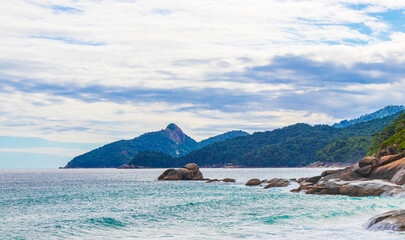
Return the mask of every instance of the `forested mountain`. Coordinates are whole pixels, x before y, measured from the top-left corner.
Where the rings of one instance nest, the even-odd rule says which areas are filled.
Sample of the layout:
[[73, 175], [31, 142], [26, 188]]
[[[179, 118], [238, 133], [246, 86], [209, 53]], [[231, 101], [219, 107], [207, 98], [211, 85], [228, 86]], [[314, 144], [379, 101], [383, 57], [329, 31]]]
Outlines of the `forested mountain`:
[[365, 122], [358, 124], [352, 125], [346, 128], [342, 128], [342, 132], [337, 135], [337, 140], [329, 144], [317, 152], [315, 157], [315, 161], [328, 162], [338, 162], [351, 163], [355, 162], [365, 156], [369, 150], [370, 145], [372, 141], [374, 133], [378, 133], [385, 127], [391, 124], [402, 112], [397, 113], [380, 119], [375, 119], [371, 121]]
[[172, 123], [167, 126], [166, 129], [160, 131], [147, 133], [130, 140], [122, 140], [111, 143], [76, 157], [67, 164], [65, 168], [91, 168], [116, 167], [125, 164], [134, 157], [137, 152], [148, 151], [162, 152], [173, 157], [182, 156], [192, 151], [200, 148], [210, 142], [222, 141], [231, 138], [248, 134], [248, 133], [241, 131], [233, 131], [213, 137], [199, 143], [185, 134], [183, 132], [178, 126]]
[[378, 153], [382, 149], [395, 144], [398, 144], [398, 150], [401, 151], [405, 150], [405, 113], [403, 113], [390, 124], [379, 133], [374, 135], [371, 145], [369, 149], [368, 155], [373, 155], [371, 154]]
[[365, 122], [380, 118], [384, 118], [384, 117], [392, 115], [402, 111], [405, 110], [405, 107], [401, 105], [399, 106], [393, 105], [389, 105], [375, 112], [369, 114], [363, 115], [358, 118], [350, 120], [344, 120], [339, 123], [336, 123], [332, 125], [333, 127], [342, 128], [347, 127], [351, 125], [353, 125], [357, 123]]
[[217, 142], [219, 142], [234, 138], [242, 136], [250, 135], [246, 132], [238, 130], [233, 130], [235, 131], [230, 131], [223, 134], [218, 135], [207, 139], [206, 140], [202, 140], [199, 144], [200, 148], [204, 147], [210, 144]]
[[[366, 155], [371, 141], [372, 134], [379, 132], [393, 121], [396, 115], [392, 115], [387, 117], [357, 124], [344, 128], [336, 128], [325, 125], [321, 125], [311, 126], [307, 124], [297, 124], [272, 131], [255, 133], [251, 135], [213, 144], [198, 150], [192, 152], [178, 159], [180, 165], [189, 162], [194, 162], [201, 166], [224, 165], [230, 163], [234, 165], [242, 165], [250, 167], [287, 167], [304, 166], [316, 161], [324, 161], [353, 162]], [[339, 150], [341, 146], [346, 146], [347, 153], [343, 156]]]
[[[372, 135], [379, 132], [391, 123], [401, 113], [397, 113], [386, 117], [356, 124], [343, 128], [336, 128], [325, 125], [309, 126], [311, 125], [301, 123], [278, 129], [272, 131], [258, 132], [251, 135], [234, 138], [226, 141], [214, 143], [200, 149], [194, 151], [182, 157], [169, 159], [165, 158], [165, 167], [179, 167], [189, 162], [193, 162], [200, 166], [221, 166], [230, 164], [251, 167], [288, 167], [305, 166], [315, 161], [332, 162], [355, 162], [366, 155], [372, 139]], [[156, 167], [163, 166], [163, 160], [161, 164], [154, 153], [142, 159], [139, 155], [131, 163], [134, 165], [145, 165], [149, 167]], [[148, 163], [153, 160], [155, 163]]]

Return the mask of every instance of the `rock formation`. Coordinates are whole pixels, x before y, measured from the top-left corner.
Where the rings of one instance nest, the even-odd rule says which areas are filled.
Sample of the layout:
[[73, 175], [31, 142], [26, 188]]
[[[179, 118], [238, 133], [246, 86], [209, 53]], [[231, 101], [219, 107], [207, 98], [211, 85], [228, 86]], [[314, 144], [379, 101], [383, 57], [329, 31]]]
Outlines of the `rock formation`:
[[365, 157], [354, 165], [338, 170], [329, 170], [325, 171], [319, 176], [308, 178], [299, 179], [300, 188], [291, 190], [295, 192], [304, 191], [309, 194], [334, 194], [354, 196], [379, 196], [384, 195], [389, 196], [405, 194], [405, 186], [402, 185], [405, 183], [405, 152], [399, 153], [397, 150], [398, 145], [394, 145], [380, 151], [376, 156]]
[[260, 185], [262, 181], [259, 179], [250, 179], [246, 184], [246, 186], [255, 186]]
[[405, 210], [398, 210], [394, 211], [390, 211], [376, 216], [369, 219], [368, 222], [363, 225], [366, 229], [374, 231], [386, 230], [397, 231], [405, 231]]
[[194, 163], [191, 163], [187, 164], [181, 168], [176, 170], [177, 169], [168, 169], [162, 174], [158, 177], [158, 180], [204, 180], [202, 174], [199, 169], [198, 165]]
[[289, 181], [286, 179], [278, 178], [274, 178], [270, 180], [269, 179], [266, 183], [268, 184], [263, 188], [267, 189], [269, 188], [280, 187], [285, 187], [289, 185]]

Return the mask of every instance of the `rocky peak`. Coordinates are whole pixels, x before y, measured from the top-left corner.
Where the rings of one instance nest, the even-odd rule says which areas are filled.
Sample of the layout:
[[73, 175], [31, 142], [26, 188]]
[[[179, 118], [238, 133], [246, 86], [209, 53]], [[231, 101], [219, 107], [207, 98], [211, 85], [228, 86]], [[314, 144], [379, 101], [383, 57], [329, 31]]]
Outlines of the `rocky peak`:
[[168, 125], [164, 131], [168, 134], [169, 138], [176, 142], [177, 144], [184, 143], [186, 139], [186, 135], [183, 132], [176, 124], [172, 123]]

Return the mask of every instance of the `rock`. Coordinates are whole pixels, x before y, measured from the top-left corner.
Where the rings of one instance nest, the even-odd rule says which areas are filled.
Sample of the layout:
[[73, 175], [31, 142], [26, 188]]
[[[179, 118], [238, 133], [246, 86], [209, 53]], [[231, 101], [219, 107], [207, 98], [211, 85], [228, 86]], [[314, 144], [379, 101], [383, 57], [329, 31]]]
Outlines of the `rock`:
[[184, 166], [182, 167], [189, 170], [194, 174], [195, 174], [199, 172], [199, 168], [197, 164], [193, 163], [189, 163]]
[[361, 176], [366, 177], [369, 175], [372, 169], [372, 165], [365, 165], [367, 166], [361, 167], [356, 169], [356, 172], [360, 174]]
[[381, 166], [378, 166], [373, 169], [368, 177], [368, 178], [373, 179], [380, 179], [391, 180], [398, 171], [402, 170], [405, 166], [405, 158], [401, 158], [401, 159], [395, 161]]
[[359, 164], [359, 168], [363, 168], [363, 167], [371, 165], [371, 167], [372, 167], [376, 166], [378, 162], [378, 158], [374, 157], [366, 157], [362, 159], [357, 163]]
[[404, 168], [400, 170], [396, 172], [396, 173], [391, 180], [391, 182], [395, 183], [396, 184], [401, 185], [405, 184], [405, 170]]
[[266, 189], [276, 187], [284, 187], [289, 185], [289, 181], [287, 179], [275, 178], [267, 181], [268, 185], [267, 184], [264, 188]]
[[323, 177], [333, 174], [337, 173], [343, 170], [339, 169], [337, 170], [326, 170], [321, 173], [321, 177]]
[[402, 152], [404, 153], [393, 155], [389, 155], [381, 157], [378, 162], [378, 165], [381, 166], [385, 165], [398, 160], [404, 157], [405, 157], [405, 152]]
[[339, 162], [326, 162], [316, 161], [318, 162], [314, 162], [306, 166], [306, 168], [340, 168], [345, 167], [351, 164]]
[[390, 211], [376, 216], [369, 219], [363, 226], [364, 227], [369, 230], [376, 231], [388, 230], [395, 231], [405, 231], [405, 210], [397, 210], [393, 211]]
[[141, 167], [133, 165], [124, 164], [124, 165], [119, 166], [118, 169], [137, 169], [141, 168]]
[[258, 179], [250, 179], [246, 184], [246, 186], [256, 186], [261, 184], [261, 181]]
[[221, 180], [224, 182], [236, 182], [236, 180], [231, 178], [225, 178]]
[[219, 180], [217, 179], [209, 179], [205, 182], [208, 183], [215, 182], [219, 182]]
[[314, 184], [318, 182], [321, 178], [321, 176], [313, 176], [315, 177], [311, 177], [306, 180], [308, 182], [310, 182]]
[[399, 153], [397, 149], [398, 148], [398, 144], [395, 144], [393, 145], [381, 150], [380, 151], [377, 155], [377, 157], [381, 157], [389, 155], [394, 155]]
[[177, 169], [168, 169], [162, 174], [158, 177], [158, 180], [204, 180], [202, 174], [199, 170], [199, 166], [194, 163], [189, 163], [182, 168], [175, 170]]

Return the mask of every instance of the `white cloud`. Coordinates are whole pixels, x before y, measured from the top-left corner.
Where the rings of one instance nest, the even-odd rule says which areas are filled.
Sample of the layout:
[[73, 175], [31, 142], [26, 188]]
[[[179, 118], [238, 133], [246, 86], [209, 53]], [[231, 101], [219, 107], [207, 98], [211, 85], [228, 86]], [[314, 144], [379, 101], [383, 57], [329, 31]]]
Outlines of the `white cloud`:
[[85, 153], [83, 150], [74, 149], [58, 148], [0, 148], [0, 153], [27, 153], [40, 154], [53, 155], [71, 157], [73, 156], [78, 155]]
[[[333, 86], [317, 87], [300, 86], [290, 83], [266, 83], [234, 81], [224, 74], [243, 71], [250, 67], [268, 65], [274, 57], [288, 54], [305, 57], [320, 62], [329, 62], [346, 67], [359, 63], [375, 63], [387, 61], [405, 61], [405, 34], [391, 31], [391, 24], [383, 19], [370, 14], [405, 8], [405, 1], [359, 0], [315, 0], [261, 1], [224, 0], [190, 1], [183, 0], [95, 1], [55, 1], [32, 1], [15, 0], [0, 2], [0, 75], [3, 79], [17, 83], [29, 81], [53, 86], [74, 87], [97, 86], [148, 89], [172, 89], [185, 88], [193, 90], [215, 88], [266, 98], [278, 98], [286, 92], [300, 94], [328, 89]], [[189, 130], [191, 136], [201, 139], [208, 134], [199, 129], [222, 126], [212, 131], [218, 133], [235, 128], [258, 129], [269, 129], [297, 122], [332, 123], [336, 118], [320, 111], [314, 112], [287, 109], [277, 106], [254, 104], [249, 112], [228, 112], [222, 109], [207, 109], [195, 103], [168, 103], [163, 100], [116, 102], [109, 99], [96, 99], [92, 102], [85, 102], [76, 96], [52, 95], [56, 91], [31, 92], [21, 89], [17, 84], [4, 87], [0, 95], [0, 135], [19, 136], [25, 135], [38, 136], [54, 140], [101, 142], [136, 136], [144, 132], [160, 129], [167, 123], [174, 122]], [[382, 90], [365, 102], [362, 96], [355, 96], [352, 104], [371, 104], [373, 108], [383, 97]], [[358, 91], [363, 93], [376, 86], [367, 84], [348, 86], [334, 86], [336, 90]], [[303, 76], [293, 76], [294, 72], [280, 70], [274, 73], [281, 79], [298, 79]], [[398, 83], [390, 83], [383, 91], [395, 91], [395, 102], [403, 99], [396, 89]], [[348, 107], [341, 98], [334, 97], [328, 100], [331, 106]], [[372, 77], [383, 76], [383, 71], [364, 72]], [[355, 8], [352, 4], [368, 4], [366, 8]], [[71, 12], [62, 10], [56, 6], [76, 9]], [[379, 38], [383, 35], [392, 37], [389, 41]], [[190, 107], [201, 107], [196, 110], [183, 110]], [[368, 35], [363, 28], [371, 29]], [[91, 96], [91, 92], [81, 94]]]

